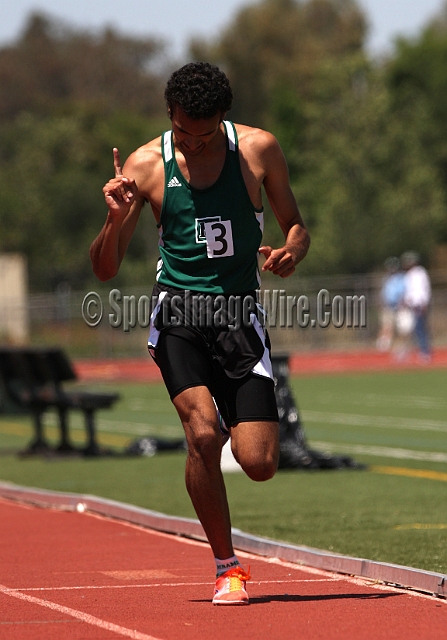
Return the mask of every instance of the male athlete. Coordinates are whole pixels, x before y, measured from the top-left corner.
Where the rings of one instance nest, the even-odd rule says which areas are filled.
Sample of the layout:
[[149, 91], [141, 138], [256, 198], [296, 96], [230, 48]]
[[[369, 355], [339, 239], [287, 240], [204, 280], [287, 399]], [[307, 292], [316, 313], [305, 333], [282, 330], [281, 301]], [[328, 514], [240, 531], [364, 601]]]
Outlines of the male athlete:
[[[269, 480], [276, 472], [279, 448], [278, 421], [268, 339], [262, 325], [262, 310], [255, 300], [259, 282], [258, 259], [261, 253], [265, 259], [262, 269], [283, 277], [290, 276], [308, 251], [309, 237], [290, 187], [286, 162], [278, 142], [270, 133], [224, 119], [232, 103], [232, 92], [226, 75], [215, 66], [203, 62], [187, 64], [171, 75], [164, 93], [172, 129], [136, 150], [121, 168], [118, 150], [113, 149], [115, 176], [103, 188], [108, 213], [106, 221], [90, 250], [95, 275], [103, 281], [113, 278], [118, 272], [145, 202], [150, 204], [158, 226], [160, 256], [154, 290], [156, 304], [152, 314], [148, 348], [161, 370], [169, 394], [183, 424], [187, 442], [186, 487], [215, 557], [217, 573], [213, 604], [249, 604], [246, 583], [250, 576], [240, 565], [232, 545], [230, 516], [220, 461], [224, 439], [230, 434], [232, 453], [248, 476], [255, 481]], [[282, 248], [261, 246], [263, 222], [262, 185], [286, 240]], [[196, 307], [196, 301], [205, 301], [205, 308]]]

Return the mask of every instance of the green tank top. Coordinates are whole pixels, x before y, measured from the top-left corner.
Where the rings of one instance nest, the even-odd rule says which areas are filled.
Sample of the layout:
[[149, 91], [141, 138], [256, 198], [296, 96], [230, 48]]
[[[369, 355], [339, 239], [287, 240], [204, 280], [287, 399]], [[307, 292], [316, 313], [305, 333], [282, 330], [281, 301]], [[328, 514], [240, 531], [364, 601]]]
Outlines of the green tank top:
[[172, 131], [165, 132], [162, 136], [162, 149], [165, 177], [164, 197], [159, 226], [159, 244], [160, 258], [157, 268], [157, 280], [160, 284], [178, 288], [214, 294], [238, 294], [259, 288], [258, 251], [262, 239], [263, 225], [263, 210], [254, 208], [247, 191], [240, 167], [237, 134], [233, 123], [224, 120], [227, 143], [226, 157], [223, 169], [218, 179], [210, 188], [196, 189], [189, 184], [181, 173], [176, 160]]

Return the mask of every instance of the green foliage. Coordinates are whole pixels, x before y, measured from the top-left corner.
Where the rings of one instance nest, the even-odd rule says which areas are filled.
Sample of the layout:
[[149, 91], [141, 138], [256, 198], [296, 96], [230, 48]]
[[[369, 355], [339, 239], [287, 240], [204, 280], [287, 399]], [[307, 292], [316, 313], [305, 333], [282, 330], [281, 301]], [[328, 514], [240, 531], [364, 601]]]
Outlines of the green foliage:
[[[431, 155], [437, 166], [443, 183], [444, 195], [447, 191], [447, 121], [445, 117], [445, 106], [447, 102], [447, 20], [444, 15], [444, 19], [437, 20], [423, 31], [419, 39], [412, 40], [404, 39], [398, 40], [396, 54], [389, 62], [386, 69], [386, 80], [397, 112], [404, 105], [414, 105], [423, 102], [431, 122], [430, 135], [426, 135], [424, 140], [427, 153]], [[439, 238], [441, 242], [447, 242], [447, 216], [444, 215], [442, 230]]]
[[[121, 150], [124, 158], [131, 149], [154, 136], [154, 132], [143, 117], [137, 114], [116, 112], [106, 119], [102, 113], [86, 110], [75, 112], [44, 117], [24, 112], [0, 132], [4, 141], [0, 187], [5, 205], [0, 211], [0, 224], [3, 230], [0, 241], [1, 251], [19, 251], [27, 254], [30, 266], [30, 283], [33, 290], [53, 288], [60, 282], [67, 282], [74, 288], [81, 287], [92, 277], [89, 255], [89, 246], [104, 222], [106, 212], [101, 188], [112, 172], [112, 147], [122, 142]], [[147, 260], [147, 247], [142, 236], [136, 238], [129, 250], [129, 259]]]
[[82, 32], [76, 32], [55, 21], [38, 14], [32, 14], [29, 19], [23, 33], [17, 43], [0, 51], [0, 115], [4, 118], [14, 118], [21, 110], [30, 110], [40, 113], [52, 112], [55, 107], [82, 103], [94, 104], [106, 112], [124, 108], [150, 115], [159, 113], [162, 96], [162, 85], [158, 76], [150, 71], [153, 60], [162, 53], [162, 44], [152, 38], [142, 39], [121, 37], [110, 28], [95, 36]]
[[[387, 257], [412, 247], [428, 258], [437, 244], [447, 241], [447, 121], [444, 114], [447, 97], [447, 19], [444, 15], [413, 40], [398, 40], [394, 54], [387, 61], [373, 62], [364, 51], [366, 19], [355, 0], [260, 0], [241, 9], [216, 41], [196, 40], [191, 45], [191, 57], [218, 63], [229, 75], [236, 99], [229, 115], [234, 121], [263, 127], [275, 133], [287, 157], [292, 187], [312, 237], [311, 249], [299, 272], [310, 275], [370, 271]], [[112, 173], [111, 147], [118, 146], [123, 158], [168, 127], [162, 94], [170, 64], [161, 42], [151, 37], [141, 39], [123, 36], [109, 29], [97, 35], [76, 31], [52, 19], [36, 14], [30, 16], [18, 41], [0, 50], [0, 187], [2, 191], [0, 251], [21, 251], [28, 257], [31, 289], [51, 290], [63, 281], [78, 289], [95, 283], [88, 255], [89, 246], [103, 224], [105, 214], [102, 187]], [[157, 250], [157, 233], [147, 206], [114, 285], [145, 284], [152, 281]], [[275, 247], [284, 239], [266, 202], [265, 242]]]
[[231, 112], [234, 120], [257, 126], [267, 126], [270, 122], [270, 111], [272, 104], [277, 105], [277, 91], [282, 92], [287, 87], [298, 97], [305, 98], [312, 93], [312, 81], [321, 61], [329, 57], [338, 57], [361, 49], [365, 32], [365, 20], [354, 1], [348, 0], [310, 0], [304, 3], [293, 0], [263, 0], [258, 3], [243, 8], [224, 32], [216, 44], [209, 44], [205, 41], [194, 41], [191, 50], [193, 57], [213, 60], [220, 64], [228, 74], [237, 99]]
[[[22, 36], [15, 44], [0, 51], [0, 186], [2, 193], [0, 251], [24, 252], [28, 259], [31, 290], [50, 290], [63, 282], [75, 288], [84, 288], [89, 281], [94, 282], [89, 256], [89, 247], [104, 222], [106, 212], [101, 188], [113, 173], [112, 147], [117, 146], [124, 160], [134, 149], [158, 135], [168, 122], [164, 116], [163, 85], [159, 71], [153, 71], [163, 51], [162, 44], [151, 38], [141, 39], [123, 37], [109, 29], [97, 35], [74, 31], [57, 22], [35, 13], [29, 19]], [[131, 270], [141, 274], [148, 261], [155, 262], [156, 244], [150, 252], [143, 227], [149, 223], [143, 218], [142, 233], [136, 236], [129, 247], [128, 266], [139, 264]]]
[[[433, 140], [439, 145], [447, 145], [447, 129], [441, 137], [434, 123], [429, 103], [420, 92], [410, 101], [397, 102], [388, 88], [386, 66], [374, 65], [363, 51], [366, 21], [357, 5], [351, 1], [311, 0], [307, 2], [264, 0], [241, 10], [215, 45], [197, 41], [192, 44], [193, 57], [210, 57], [227, 70], [237, 97], [231, 118], [267, 128], [277, 136], [287, 158], [292, 186], [312, 238], [311, 250], [299, 270], [308, 275], [343, 272], [364, 272], [373, 269], [392, 253], [398, 255], [409, 247], [415, 247], [427, 258], [447, 232], [446, 197], [447, 184], [432, 149]], [[267, 215], [266, 234], [269, 242], [282, 242], [271, 216]], [[422, 76], [427, 66], [423, 61], [419, 63]], [[444, 123], [444, 102], [439, 102]]]
[[427, 257], [437, 241], [445, 214], [443, 187], [436, 165], [423, 141], [432, 125], [423, 100], [395, 110], [378, 71], [371, 68], [362, 57], [350, 56], [344, 60], [328, 61], [321, 69], [315, 84], [315, 96], [307, 105], [307, 123], [305, 140], [302, 146], [302, 165], [304, 170], [295, 183], [296, 197], [301, 204], [313, 238], [312, 251], [302, 267], [305, 272], [367, 272], [389, 255], [399, 255], [408, 247], [416, 246]]

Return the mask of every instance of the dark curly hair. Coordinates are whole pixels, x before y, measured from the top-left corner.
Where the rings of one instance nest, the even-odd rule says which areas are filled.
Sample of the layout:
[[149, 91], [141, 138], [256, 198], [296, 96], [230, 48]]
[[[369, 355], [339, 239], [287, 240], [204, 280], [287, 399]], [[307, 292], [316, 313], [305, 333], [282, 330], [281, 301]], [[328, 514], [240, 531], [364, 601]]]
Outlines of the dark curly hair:
[[219, 112], [224, 113], [231, 108], [233, 96], [227, 76], [216, 66], [205, 62], [193, 62], [185, 65], [173, 73], [168, 81], [165, 91], [165, 98], [170, 118], [176, 105], [180, 107], [189, 117], [196, 119], [205, 119], [213, 117]]

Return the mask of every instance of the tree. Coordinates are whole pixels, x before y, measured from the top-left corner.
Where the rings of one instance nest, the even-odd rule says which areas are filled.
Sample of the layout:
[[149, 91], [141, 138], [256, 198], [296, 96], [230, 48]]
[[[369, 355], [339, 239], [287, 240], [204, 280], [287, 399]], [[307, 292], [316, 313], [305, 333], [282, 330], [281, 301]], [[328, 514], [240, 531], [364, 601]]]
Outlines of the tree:
[[[300, 273], [362, 272], [372, 269], [391, 253], [399, 253], [410, 246], [427, 255], [440, 237], [445, 208], [439, 170], [429, 151], [433, 132], [427, 105], [423, 97], [398, 105], [392, 100], [382, 68], [369, 60], [363, 48], [367, 21], [355, 2], [339, 0], [264, 0], [240, 11], [215, 45], [193, 42], [192, 53], [195, 57], [210, 57], [227, 70], [235, 92], [235, 106], [230, 115], [233, 119], [267, 128], [276, 135], [287, 157], [292, 185], [312, 237], [311, 250], [300, 268]], [[282, 241], [275, 227], [267, 222], [266, 233], [273, 244]]]
[[242, 9], [215, 44], [197, 40], [192, 42], [191, 53], [194, 58], [214, 60], [226, 70], [237, 98], [231, 115], [236, 121], [247, 122], [255, 126], [271, 126], [271, 104], [278, 106], [278, 96], [285, 95], [288, 105], [292, 94], [300, 101], [312, 95], [313, 78], [322, 61], [328, 57], [337, 58], [361, 50], [366, 30], [366, 22], [363, 15], [353, 0], [309, 0], [305, 3], [294, 0], [264, 0]]
[[[34, 13], [29, 19], [22, 35], [16, 43], [0, 50], [0, 185], [2, 194], [0, 251], [21, 251], [28, 257], [31, 290], [50, 290], [63, 281], [80, 288], [93, 277], [88, 252], [90, 244], [104, 220], [105, 213], [102, 189], [112, 170], [112, 147], [119, 146], [123, 159], [134, 149], [155, 136], [167, 125], [163, 96], [162, 66], [155, 72], [156, 64], [163, 52], [162, 44], [152, 38], [136, 39], [123, 37], [109, 29], [97, 35], [74, 31], [49, 18]], [[136, 264], [147, 266], [147, 260], [155, 261], [156, 233], [149, 233], [149, 227], [132, 241], [127, 262], [133, 269], [133, 281], [138, 280]], [[154, 240], [151, 252], [146, 239], [150, 234]]]
[[425, 138], [431, 126], [430, 116], [423, 101], [395, 109], [380, 69], [375, 69], [360, 58], [352, 58], [343, 64], [329, 61], [321, 71], [315, 98], [308, 106], [308, 123], [302, 161], [306, 171], [296, 183], [295, 192], [311, 229], [312, 249], [303, 265], [303, 270], [311, 273], [346, 272], [365, 272], [372, 269], [390, 255], [397, 255], [412, 246], [427, 257], [438, 240], [445, 213], [445, 204], [439, 171], [425, 143]]
[[22, 110], [46, 113], [75, 104], [94, 104], [109, 113], [116, 109], [128, 109], [149, 115], [158, 114], [162, 103], [162, 83], [159, 75], [152, 70], [152, 65], [163, 52], [163, 44], [152, 38], [141, 39], [127, 38], [119, 35], [110, 28], [97, 35], [74, 31], [40, 14], [33, 14], [29, 19], [22, 36], [14, 45], [0, 50], [0, 117], [12, 119]]
[[[394, 110], [398, 111], [404, 106], [424, 102], [432, 125], [424, 131], [425, 145], [437, 166], [443, 182], [444, 196], [447, 203], [447, 121], [445, 115], [447, 100], [447, 3], [442, 15], [424, 29], [419, 37], [413, 40], [402, 38], [397, 41], [395, 55], [389, 60], [386, 70], [387, 83], [393, 99]], [[447, 215], [445, 215], [439, 240], [447, 243]]]
[[[93, 279], [88, 248], [104, 221], [106, 211], [101, 189], [112, 171], [112, 146], [119, 145], [123, 158], [144, 141], [153, 138], [162, 124], [157, 121], [148, 122], [146, 118], [130, 113], [117, 112], [105, 118], [103, 112], [80, 109], [75, 113], [46, 117], [23, 112], [13, 123], [0, 129], [0, 140], [4, 155], [0, 167], [0, 190], [2, 194], [0, 251], [16, 251], [25, 253], [28, 258], [31, 290], [51, 290], [61, 282], [67, 282], [74, 288], [80, 288]], [[135, 236], [126, 259], [129, 267], [137, 262], [146, 268], [151, 260], [155, 271], [156, 235], [155, 224], [151, 225], [152, 217], [149, 212], [142, 216], [141, 233]], [[137, 274], [133, 274], [133, 282], [138, 281]]]
[[[314, 274], [369, 271], [386, 258], [411, 247], [427, 256], [437, 242], [447, 241], [447, 126], [444, 115], [447, 93], [447, 20], [426, 29], [418, 40], [399, 40], [395, 54], [384, 64], [371, 62], [362, 47], [367, 21], [353, 0], [264, 0], [240, 10], [216, 43], [194, 41], [191, 57], [216, 62], [228, 73], [236, 98], [229, 118], [270, 129], [277, 137], [287, 157], [292, 187], [312, 236], [312, 247], [299, 273]], [[118, 146], [124, 159], [131, 151], [169, 127], [162, 96], [167, 74], [162, 65], [163, 46], [152, 38], [125, 38], [110, 30], [96, 35], [74, 31], [48, 18], [34, 14], [16, 44], [0, 50], [0, 188], [2, 193], [0, 251], [23, 251], [28, 257], [32, 290], [50, 290], [64, 281], [79, 289], [93, 282], [88, 249], [104, 220], [103, 184], [110, 176], [112, 146]], [[157, 233], [149, 210], [143, 216], [115, 284], [147, 282], [147, 273], [156, 269]], [[265, 242], [277, 246], [283, 238], [271, 212], [266, 212]]]

